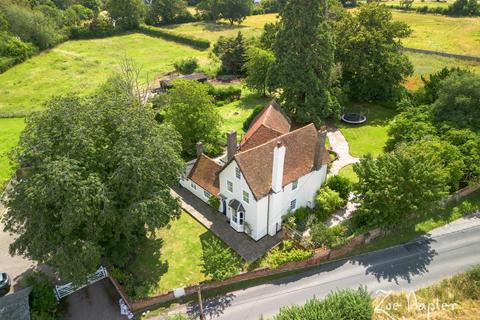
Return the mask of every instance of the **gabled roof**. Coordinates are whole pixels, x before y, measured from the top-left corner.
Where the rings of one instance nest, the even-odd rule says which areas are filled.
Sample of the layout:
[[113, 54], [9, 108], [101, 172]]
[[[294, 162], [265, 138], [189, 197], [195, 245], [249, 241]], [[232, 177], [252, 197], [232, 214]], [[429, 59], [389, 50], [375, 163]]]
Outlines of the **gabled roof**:
[[280, 106], [273, 100], [269, 105], [262, 110], [253, 120], [245, 135], [240, 143], [240, 150], [243, 151], [255, 147], [290, 131], [291, 125], [290, 121], [286, 115], [281, 110]]
[[[318, 133], [314, 125], [311, 124], [282, 135], [256, 147], [237, 153], [233, 158], [237, 163], [251, 190], [257, 200], [268, 194], [271, 190], [273, 158], [273, 152], [279, 140], [286, 148], [283, 181], [283, 187], [314, 170], [315, 153], [317, 144]], [[322, 155], [322, 163], [326, 164], [329, 159]]]
[[213, 195], [219, 195], [219, 183], [218, 174], [223, 167], [214, 160], [203, 154], [197, 158], [195, 163], [188, 176], [188, 180], [189, 179]]

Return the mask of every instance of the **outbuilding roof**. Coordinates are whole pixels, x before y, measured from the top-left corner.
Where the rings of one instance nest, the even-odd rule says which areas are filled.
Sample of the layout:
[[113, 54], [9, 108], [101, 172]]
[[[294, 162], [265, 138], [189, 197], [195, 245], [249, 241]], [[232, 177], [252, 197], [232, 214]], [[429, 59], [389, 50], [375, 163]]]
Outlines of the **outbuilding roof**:
[[0, 298], [0, 319], [5, 320], [30, 320], [29, 296], [33, 288], [29, 287], [28, 288], [22, 289], [14, 293], [5, 296]]
[[223, 167], [215, 161], [204, 154], [201, 154], [197, 159], [193, 167], [189, 172], [188, 179], [189, 179], [213, 195], [219, 195], [219, 183], [218, 174]]
[[273, 101], [254, 118], [240, 144], [240, 150], [244, 151], [262, 144], [272, 139], [290, 131], [291, 125], [289, 118], [283, 113], [279, 105], [274, 101]]

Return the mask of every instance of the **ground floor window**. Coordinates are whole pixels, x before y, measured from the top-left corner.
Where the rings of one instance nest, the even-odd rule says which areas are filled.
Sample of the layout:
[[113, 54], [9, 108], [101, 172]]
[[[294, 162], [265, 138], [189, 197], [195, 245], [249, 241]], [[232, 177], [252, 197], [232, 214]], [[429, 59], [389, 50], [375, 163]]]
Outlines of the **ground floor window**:
[[244, 223], [244, 212], [240, 211], [241, 212], [238, 212], [232, 209], [232, 218], [233, 222], [239, 225], [243, 225]]
[[209, 192], [205, 191], [204, 192], [204, 196], [209, 199], [210, 199], [211, 195]]
[[295, 199], [291, 201], [290, 204], [290, 211], [292, 211], [296, 209], [296, 199]]

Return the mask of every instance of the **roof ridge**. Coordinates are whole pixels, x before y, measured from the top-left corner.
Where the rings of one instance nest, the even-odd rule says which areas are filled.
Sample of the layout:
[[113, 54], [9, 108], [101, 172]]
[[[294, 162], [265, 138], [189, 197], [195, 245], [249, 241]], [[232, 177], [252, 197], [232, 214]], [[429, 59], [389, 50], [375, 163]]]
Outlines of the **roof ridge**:
[[[279, 136], [275, 138], [269, 140], [259, 145], [243, 151], [236, 153], [234, 157], [235, 157], [238, 155], [246, 153], [254, 150], [270, 143], [274, 140], [277, 140], [283, 138], [287, 136], [295, 133], [308, 127], [313, 126], [315, 127], [313, 123], [311, 123], [309, 124], [289, 132], [282, 134]], [[270, 128], [271, 129], [275, 131], [280, 133], [280, 132], [274, 129]]]

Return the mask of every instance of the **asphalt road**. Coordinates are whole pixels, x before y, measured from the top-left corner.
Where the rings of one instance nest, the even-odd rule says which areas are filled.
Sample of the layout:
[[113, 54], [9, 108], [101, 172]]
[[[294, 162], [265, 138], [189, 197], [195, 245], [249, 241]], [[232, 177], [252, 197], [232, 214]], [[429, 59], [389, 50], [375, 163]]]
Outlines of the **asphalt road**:
[[[480, 217], [458, 220], [451, 224], [433, 231], [428, 235], [419, 238], [407, 244], [324, 265], [304, 273], [273, 281], [267, 284], [233, 292], [221, 297], [206, 301], [205, 306], [208, 319], [251, 320], [257, 320], [263, 315], [266, 319], [277, 313], [281, 307], [293, 304], [302, 304], [309, 299], [316, 297], [321, 298], [333, 290], [341, 288], [357, 288], [360, 284], [365, 285], [372, 294], [377, 294], [379, 290], [408, 291], [423, 287], [449, 276], [467, 270], [473, 266], [480, 263]], [[197, 305], [190, 305], [176, 310], [176, 312], [186, 311], [191, 315], [197, 315]]]

